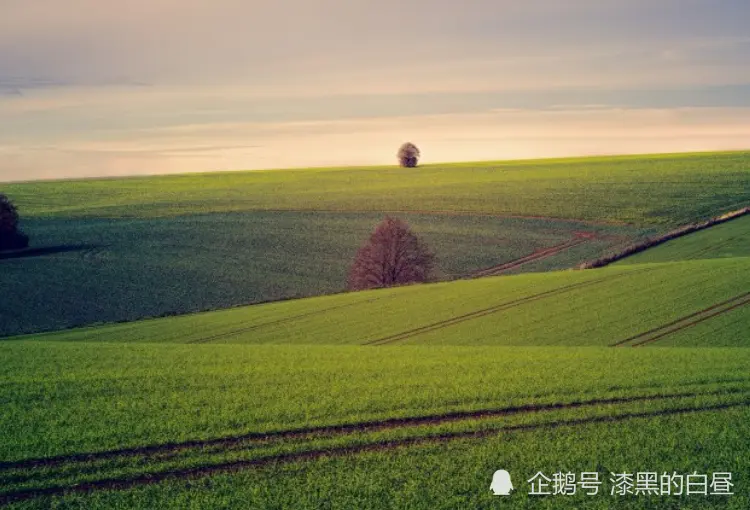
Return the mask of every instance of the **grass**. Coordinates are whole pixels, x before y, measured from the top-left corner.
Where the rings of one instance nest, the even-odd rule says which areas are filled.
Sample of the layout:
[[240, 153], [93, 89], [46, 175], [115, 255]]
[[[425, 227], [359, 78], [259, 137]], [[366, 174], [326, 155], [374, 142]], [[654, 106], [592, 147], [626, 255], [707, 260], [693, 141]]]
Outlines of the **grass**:
[[413, 170], [383, 167], [236, 172], [113, 179], [57, 181], [6, 184], [3, 189], [19, 207], [36, 256], [0, 259], [0, 286], [6, 290], [0, 300], [0, 336], [53, 330], [106, 322], [126, 321], [262, 302], [334, 293], [343, 290], [354, 253], [387, 210], [406, 218], [437, 252], [440, 279], [449, 279], [512, 261], [567, 241], [579, 231], [598, 233], [597, 238], [505, 271], [510, 274], [571, 268], [678, 225], [703, 219], [750, 203], [750, 151], [670, 155], [582, 158], [430, 165]]
[[648, 156], [607, 157], [430, 165], [413, 170], [385, 167], [267, 171], [162, 176], [141, 178], [21, 183], [4, 185], [4, 192], [12, 198], [27, 217], [156, 217], [215, 212], [269, 210], [398, 211], [467, 211], [475, 213], [534, 215], [560, 218], [632, 223], [639, 225], [677, 226], [750, 204], [750, 152], [729, 152]]
[[[610, 267], [596, 270], [555, 272], [479, 279], [329, 296], [126, 324], [73, 330], [36, 337], [42, 340], [128, 342], [326, 344], [427, 345], [578, 345], [607, 346], [685, 318], [690, 324], [693, 314], [735, 297], [742, 297], [750, 286], [750, 257], [673, 263]], [[747, 338], [737, 327], [747, 323], [750, 306], [739, 306], [697, 324], [691, 324], [661, 339], [679, 343], [687, 334], [692, 345], [748, 346]], [[714, 328], [710, 336], [690, 337], [697, 326]]]
[[[538, 430], [501, 433], [491, 437], [412, 447], [395, 451], [366, 453], [352, 457], [334, 457], [247, 470], [189, 481], [179, 480], [122, 491], [75, 495], [53, 499], [56, 508], [226, 508], [371, 509], [394, 508], [433, 509], [475, 508], [553, 509], [639, 509], [643, 508], [690, 509], [745, 509], [748, 505], [748, 457], [737, 454], [746, 451], [750, 413], [745, 409], [638, 419], [618, 423], [590, 424]], [[710, 473], [720, 469], [733, 472], [734, 496], [611, 496], [610, 473], [648, 471], [674, 473]], [[553, 496], [530, 497], [528, 479], [540, 470], [550, 476], [557, 472], [598, 471], [603, 484], [598, 495]], [[508, 468], [517, 491], [507, 498], [492, 497], [489, 488], [493, 471]], [[41, 499], [27, 508], [46, 508], [51, 500]], [[679, 430], [677, 437], [669, 431]], [[715, 429], [718, 421], [723, 427]]]
[[[104, 219], [100, 218], [34, 219], [25, 221], [25, 229], [42, 252], [24, 257], [2, 259], [0, 255], [0, 336], [60, 329], [95, 323], [139, 320], [145, 317], [201, 311], [252, 303], [340, 292], [346, 288], [347, 272], [357, 250], [383, 216], [379, 213], [253, 212], [179, 216], [171, 218]], [[516, 271], [540, 271], [568, 267], [582, 258], [594, 257], [611, 247], [643, 234], [647, 231], [628, 227], [595, 225], [578, 222], [463, 215], [433, 215], [405, 214], [405, 218], [437, 254], [438, 277], [450, 279], [525, 256], [534, 251], [568, 241], [579, 231], [591, 232], [599, 236], [569, 250], [516, 268]]]
[[1, 424], [4, 435], [0, 459], [10, 460], [147, 445], [332, 424], [350, 423], [403, 416], [420, 416], [459, 410], [487, 409], [533, 403], [553, 403], [585, 397], [679, 391], [689, 386], [736, 382], [745, 387], [750, 351], [729, 349], [625, 350], [582, 348], [474, 348], [413, 346], [396, 352], [356, 347], [312, 346], [203, 346], [80, 344], [10, 342], [0, 346], [6, 362], [2, 370], [4, 411]]
[[[22, 299], [2, 302], [0, 324], [7, 332], [90, 324], [82, 328], [7, 338], [0, 341], [0, 503], [15, 508], [593, 508], [748, 508], [750, 394], [748, 326], [750, 322], [750, 258], [743, 252], [748, 219], [737, 220], [676, 240], [624, 262], [596, 270], [539, 272], [325, 296], [102, 326], [91, 323], [235, 304], [262, 297], [334, 292], [342, 284], [343, 266], [384, 209], [411, 210], [408, 218], [437, 250], [444, 278], [458, 276], [570, 240], [580, 230], [597, 233], [597, 240], [515, 269], [540, 271], [573, 265], [601, 248], [748, 204], [748, 152], [426, 166], [414, 172], [384, 168], [232, 173], [116, 180], [13, 184], [7, 190], [30, 216], [24, 225], [42, 244], [35, 256], [1, 259], [0, 285]], [[690, 473], [733, 472], [734, 496], [610, 496], [609, 474], [642, 471]], [[604, 483], [602, 494], [532, 498], [526, 481], [538, 472], [598, 471]], [[489, 485], [495, 469], [510, 470], [517, 492], [505, 500], [490, 496]], [[585, 219], [593, 222], [499, 217], [506, 214]]]
[[[646, 349], [458, 347], [400, 347], [383, 357], [383, 349], [331, 346], [290, 346], [123, 344], [66, 343], [10, 341], [0, 345], [6, 363], [2, 366], [0, 392], [4, 411], [0, 424], [4, 439], [0, 452], [1, 497], [14, 492], [55, 488], [112, 479], [129, 480], [147, 473], [179, 472], [192, 469], [216, 469], [221, 480], [223, 466], [309, 452], [371, 448], [383, 448], [389, 464], [401, 454], [387, 445], [431, 450], [430, 442], [445, 442], [441, 462], [450, 462], [452, 450], [468, 436], [479, 434], [498, 447], [497, 437], [555, 427], [570, 421], [630, 420], [634, 415], [659, 416], [723, 406], [741, 407], [750, 397], [746, 368], [750, 360], [750, 351], [719, 349]], [[446, 422], [427, 422], [416, 427], [398, 424], [380, 429], [356, 429], [344, 434], [334, 431], [256, 444], [249, 438], [211, 447], [211, 439], [265, 432], [482, 410], [497, 410], [553, 404], [549, 410], [469, 417]], [[179, 442], [209, 440], [209, 444], [188, 444], [178, 450], [124, 452], [101, 458], [64, 458], [52, 465], [14, 467], [7, 462]], [[163, 498], [173, 494], [168, 482], [158, 489]], [[413, 467], [395, 465], [401, 476], [409, 476]], [[714, 452], [705, 454], [717, 465], [722, 458]], [[291, 480], [284, 477], [272, 490], [279, 490]], [[682, 443], [665, 428], [661, 436]], [[88, 505], [103, 496], [96, 490]], [[129, 492], [109, 497], [129, 499]], [[287, 469], [303, 465], [293, 460]], [[348, 453], [343, 462], [356, 462]], [[678, 463], [673, 469], [693, 467]], [[135, 489], [155, 496], [153, 490]], [[596, 401], [615, 399], [610, 405]], [[617, 464], [617, 455], [606, 460]], [[564, 405], [579, 402], [578, 408]]]
[[[323, 504], [379, 508], [397, 503], [432, 509], [436, 497], [472, 506], [487, 504], [486, 484], [493, 461], [530, 476], [540, 469], [611, 471], [746, 472], [747, 407], [750, 403], [750, 349], [707, 347], [714, 345], [746, 346], [747, 313], [743, 307], [675, 332], [670, 342], [710, 326], [713, 336], [702, 335], [699, 348], [608, 348], [612, 341], [635, 331], [646, 333], [735, 295], [747, 296], [747, 258], [651, 264], [492, 278], [339, 295], [12, 339], [1, 342], [0, 397], [4, 411], [0, 421], [5, 441], [0, 447], [0, 500], [22, 507], [67, 506], [179, 507], [190, 497], [204, 505], [268, 507], [286, 506], [290, 493], [303, 509]], [[343, 345], [394, 332], [412, 331], [460, 315], [470, 319], [380, 345]], [[478, 454], [471, 478], [438, 483], [454, 468], [454, 459], [466, 466]], [[607, 508], [612, 500], [565, 499], [563, 507]], [[349, 481], [352, 490], [337, 487], [362, 464], [374, 466], [370, 478]], [[306, 473], [317, 473], [309, 492], [286, 490]], [[568, 445], [567, 456], [557, 449], [538, 450], [543, 437]], [[708, 501], [740, 509], [746, 501], [742, 496]], [[495, 314], [470, 315], [502, 303], [522, 303]], [[536, 503], [519, 491], [512, 507], [525, 508]], [[394, 477], [419, 484], [418, 492], [393, 481]], [[697, 450], [691, 435], [709, 434]], [[438, 474], [435, 478], [423, 475], [425, 465]], [[643, 501], [630, 498], [625, 507], [634, 508]], [[731, 431], [717, 437], [717, 423]], [[643, 441], [633, 448], [634, 434]]]
[[631, 264], [719, 258], [750, 257], [750, 216], [747, 215], [671, 241], [622, 260], [619, 264]]

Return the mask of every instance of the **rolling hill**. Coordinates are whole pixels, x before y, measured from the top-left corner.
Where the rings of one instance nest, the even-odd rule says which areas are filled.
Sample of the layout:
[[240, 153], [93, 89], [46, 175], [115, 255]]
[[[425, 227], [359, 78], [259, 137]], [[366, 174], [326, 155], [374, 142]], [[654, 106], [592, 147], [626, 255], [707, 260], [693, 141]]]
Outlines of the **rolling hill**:
[[161, 176], [138, 178], [4, 184], [2, 191], [17, 203], [23, 218], [22, 226], [32, 239], [32, 249], [25, 253], [0, 255], [0, 285], [5, 291], [0, 299], [0, 336], [53, 330], [106, 322], [126, 321], [339, 292], [345, 288], [347, 271], [355, 252], [384, 213], [403, 216], [437, 253], [438, 279], [448, 280], [477, 274], [492, 275], [565, 269], [677, 226], [731, 210], [750, 202], [750, 152], [734, 152], [430, 165], [408, 170], [391, 167], [289, 170]]
[[[260, 249], [236, 266], [228, 260], [249, 247], [287, 238], [278, 274], [305, 267], [335, 266], [340, 253], [316, 245], [357, 239], [349, 229], [358, 224], [363, 232], [378, 213], [221, 211], [216, 189], [193, 193], [203, 176], [158, 178], [127, 182], [192, 181], [171, 203], [195, 196], [202, 215], [175, 213], [193, 206], [168, 208], [155, 187], [149, 194], [112, 194], [90, 210], [54, 205], [29, 222], [48, 232], [51, 246], [97, 233], [110, 247], [0, 260], [6, 280], [21, 287], [34, 281], [39, 317], [55, 308], [84, 309], [79, 328], [0, 339], [0, 433], [0, 504], [15, 508], [183, 508], [187, 506], [234, 508], [491, 508], [498, 504], [488, 489], [493, 471], [508, 468], [517, 490], [504, 504], [512, 508], [646, 508], [666, 504], [682, 508], [748, 508], [750, 415], [750, 256], [745, 252], [748, 218], [737, 219], [669, 242], [601, 269], [558, 271], [545, 255], [550, 252], [570, 262], [591, 248], [588, 242], [626, 243], [627, 238], [744, 205], [745, 154], [653, 157], [649, 183], [642, 158], [555, 161], [559, 191], [537, 166], [469, 165], [433, 170], [458, 180], [492, 179], [538, 192], [537, 211], [557, 203], [560, 215], [590, 213], [586, 220], [413, 213], [411, 223], [449, 254], [459, 280], [351, 293], [342, 293], [114, 324], [91, 324], [110, 307], [150, 297], [153, 309], [190, 302], [224, 271], [222, 306], [237, 302], [251, 280], [242, 281], [240, 267], [249, 267], [276, 286]], [[733, 495], [634, 495], [612, 500], [612, 476], [638, 472], [733, 475]], [[538, 473], [596, 473], [602, 483], [599, 493], [540, 498], [528, 495], [529, 478]], [[520, 265], [491, 264], [496, 232], [507, 234], [505, 248]], [[604, 191], [630, 180], [632, 208], [614, 213], [621, 198]], [[3, 319], [21, 327], [30, 315], [4, 304]], [[678, 193], [700, 188], [708, 197], [705, 204]], [[317, 225], [334, 229], [327, 242], [307, 229]], [[85, 261], [64, 279], [63, 258]], [[474, 188], [483, 207], [506, 207]], [[614, 225], [638, 210], [639, 225]], [[205, 273], [195, 267], [210, 264], [213, 256], [225, 262]], [[307, 246], [309, 259], [295, 259], [294, 246]], [[213, 245], [211, 257], [198, 249], [207, 237]], [[652, 186], [673, 178], [683, 183], [674, 188]], [[51, 183], [62, 186], [105, 186], [101, 183]], [[565, 202], [578, 185], [579, 204]], [[575, 168], [581, 173], [566, 180], [559, 176]], [[95, 217], [128, 211], [129, 218]], [[294, 234], [274, 238], [271, 233], [281, 228]], [[399, 200], [393, 187], [381, 200]], [[217, 222], [227, 234], [210, 237]], [[260, 193], [242, 206], [267, 200]], [[258, 180], [288, 179], [282, 173]], [[104, 236], [117, 221], [123, 228]]]

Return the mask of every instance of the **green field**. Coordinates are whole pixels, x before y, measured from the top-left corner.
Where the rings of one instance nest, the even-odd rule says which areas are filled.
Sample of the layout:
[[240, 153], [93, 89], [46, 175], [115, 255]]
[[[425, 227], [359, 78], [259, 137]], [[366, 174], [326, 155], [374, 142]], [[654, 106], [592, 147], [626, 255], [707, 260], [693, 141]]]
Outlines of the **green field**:
[[[745, 446], [750, 418], [747, 407], [687, 412], [629, 419], [513, 430], [476, 438], [460, 438], [368, 452], [353, 456], [329, 456], [294, 462], [286, 462], [188, 480], [176, 478], [157, 485], [146, 485], [122, 491], [100, 491], [85, 495], [75, 494], [53, 500], [56, 508], [214, 508], [377, 509], [390, 508], [437, 509], [476, 508], [556, 509], [562, 508], [617, 509], [667, 508], [744, 510], [749, 505], [747, 477], [742, 475], [735, 483], [733, 496], [611, 496], [609, 483], [611, 472], [627, 472], [647, 469], [659, 473], [712, 473], [716, 466], [741, 475], [750, 471], [747, 456], [739, 456], [736, 449]], [[550, 496], [529, 496], [526, 480], [538, 471], [551, 475], [558, 472], [598, 472], [603, 483], [598, 495]], [[488, 487], [493, 473], [498, 467], [511, 470], [517, 491], [505, 498], [492, 497]], [[47, 508], [47, 500], [24, 505], [28, 508]], [[676, 441], [670, 431], [679, 430], [680, 439]]]
[[[0, 336], [58, 329], [94, 323], [134, 320], [148, 317], [230, 307], [234, 305], [340, 292], [345, 289], [348, 269], [360, 245], [383, 216], [377, 213], [340, 213], [252, 212], [193, 215], [156, 219], [62, 218], [26, 220], [25, 229], [42, 252], [23, 257], [0, 259], [0, 285], [4, 290], [0, 312]], [[539, 271], [569, 267], [650, 231], [626, 226], [594, 225], [580, 222], [465, 215], [430, 215], [408, 214], [402, 215], [437, 254], [437, 278], [448, 279], [466, 276], [473, 272], [515, 260], [542, 249], [568, 242], [578, 231], [597, 236], [551, 256], [525, 264], [506, 272]]]
[[[0, 504], [13, 508], [362, 508], [748, 509], [750, 503], [750, 256], [746, 249], [749, 221], [744, 217], [680, 238], [598, 270], [558, 270], [641, 237], [747, 205], [750, 152], [428, 166], [419, 180], [394, 169], [309, 170], [12, 185], [10, 192], [31, 216], [24, 224], [50, 251], [0, 260], [4, 300], [0, 324], [5, 332], [37, 331], [0, 340]], [[339, 294], [348, 259], [386, 209], [400, 210], [437, 251], [442, 278], [456, 281]], [[611, 496], [612, 473], [733, 473], [733, 495]], [[598, 495], [530, 496], [528, 479], [537, 472], [598, 472], [603, 485]], [[517, 491], [506, 499], [492, 496], [488, 486], [496, 469], [509, 470]], [[566, 248], [507, 270], [501, 265], [557, 245]], [[99, 323], [215, 307], [228, 309], [112, 324]], [[311, 294], [327, 295], [229, 308], [238, 303]], [[78, 324], [85, 327], [39, 333]]]
[[5, 185], [4, 190], [28, 216], [63, 217], [147, 217], [214, 212], [268, 210], [399, 211], [462, 211], [511, 215], [529, 215], [571, 219], [675, 226], [742, 207], [750, 201], [750, 151], [646, 156], [627, 156], [425, 165], [409, 170], [393, 167], [376, 167], [237, 172], [101, 180], [22, 183]]
[[[750, 346], [747, 336], [734, 326], [746, 324], [750, 316], [750, 306], [744, 306], [750, 286], [750, 257], [675, 263], [610, 267], [597, 270], [553, 272], [489, 278], [353, 293], [260, 305], [223, 311], [55, 333], [37, 337], [44, 340], [127, 342], [230, 343], [401, 345], [408, 344], [449, 345], [573, 345], [608, 346], [635, 336], [646, 340], [648, 331], [684, 319], [685, 326], [660, 339], [678, 343], [695, 329], [714, 328], [711, 335], [700, 335], [704, 346]], [[708, 313], [722, 312], [692, 325], [694, 315], [708, 309]], [[713, 308], [728, 300], [735, 300], [725, 306]]]
[[[0, 426], [6, 440], [0, 453], [1, 501], [36, 509], [50, 505], [180, 507], [189, 498], [206, 504], [281, 506], [292, 495], [313, 509], [325, 495], [339, 506], [383, 507], [401, 498], [418, 508], [429, 508], [440, 494], [475, 505], [488, 499], [475, 489], [487, 484], [490, 464], [511, 460], [528, 478], [539, 469], [637, 470], [746, 472], [750, 357], [747, 334], [749, 257], [652, 264], [488, 278], [304, 299], [215, 312], [16, 338], [0, 343], [5, 364], [0, 375], [4, 412]], [[478, 454], [471, 476], [439, 484], [419, 467], [430, 464], [443, 481], [453, 470], [453, 455], [465, 466]], [[574, 450], [575, 462], [561, 447], [527, 456], [545, 434], [557, 435]], [[667, 455], [636, 455], [628, 441], [640, 434], [646, 445], [671, 444]], [[321, 474], [312, 482], [317, 492], [289, 491], [288, 486], [311, 469]], [[369, 479], [348, 476], [377, 459], [384, 461], [371, 469], [376, 492]], [[697, 451], [685, 437], [712, 432]], [[394, 477], [408, 483], [395, 492], [386, 490]], [[747, 496], [731, 498], [731, 508], [744, 508]], [[516, 507], [534, 504], [528, 495], [518, 494]], [[611, 499], [591, 500], [594, 508], [609, 508]], [[675, 436], [670, 424], [678, 422], [687, 436]], [[682, 342], [701, 347], [664, 349]], [[733, 432], [716, 435], [717, 422]], [[341, 478], [352, 486], [337, 490]], [[637, 508], [637, 499], [623, 507]]]
[[[746, 406], [750, 404], [749, 351], [720, 349], [486, 348], [420, 346], [376, 349], [367, 347], [126, 344], [5, 341], [0, 347], [6, 362], [2, 368], [3, 430], [0, 501], [31, 497], [17, 504], [40, 507], [86, 483], [94, 497], [74, 498], [75, 505], [90, 506], [147, 497], [142, 506], [180, 506], [179, 493], [193, 490], [181, 481], [197, 468], [215, 476], [240, 468], [254, 474], [239, 475], [246, 487], [228, 493], [212, 484], [203, 487], [201, 498], [230, 497], [239, 507], [243, 497], [252, 497], [265, 506], [284, 495], [285, 488], [321, 454], [332, 459], [315, 461], [313, 469], [325, 469], [326, 462], [340, 463], [342, 470], [376, 454], [387, 463], [374, 471], [377, 477], [423, 480], [422, 494], [433, 492], [433, 484], [445, 477], [454, 454], [468, 464], [472, 450], [487, 448], [467, 477], [458, 477], [419, 505], [427, 509], [429, 499], [447, 491], [471, 501], [484, 501], [484, 493], [465, 489], [488, 484], [487, 466], [521, 454], [524, 444], [548, 433], [562, 434], [572, 451], [557, 450], [516, 463], [521, 472], [545, 468], [573, 469], [585, 459], [597, 463], [586, 468], [697, 470], [709, 466], [739, 472], [747, 466], [747, 456], [733, 457], [726, 452], [746, 445], [742, 431], [748, 432]], [[627, 440], [640, 424], [660, 430], [656, 438], [668, 444], [687, 444], [669, 428], [658, 428], [659, 422], [685, 414], [696, 434], [727, 415], [711, 411], [725, 408], [739, 414], [734, 435], [723, 434], [721, 448], [693, 457], [682, 452], [652, 464], [637, 464]], [[435, 480], [419, 474], [419, 466], [398, 460], [403, 455], [419, 455], [440, 473]], [[367, 491], [366, 477], [344, 491], [328, 487], [339, 499], [358, 486]], [[601, 421], [615, 423], [617, 432], [603, 440]], [[590, 435], [576, 448], [573, 441], [582, 427]], [[340, 474], [337, 468], [313, 483], [327, 483]], [[136, 491], [107, 494], [108, 486]], [[608, 443], [622, 451], [604, 456]], [[303, 496], [313, 508], [318, 493]], [[517, 437], [520, 443], [506, 448], [507, 437]], [[164, 476], [167, 484], [148, 489]], [[600, 456], [586, 450], [590, 441]], [[377, 508], [378, 498], [367, 503]], [[571, 463], [570, 454], [582, 459]]]
[[[1, 189], [20, 207], [23, 227], [32, 239], [32, 250], [21, 258], [0, 257], [0, 336], [45, 331], [97, 323], [122, 321], [339, 292], [345, 289], [347, 272], [356, 251], [386, 212], [404, 217], [437, 253], [437, 279], [452, 279], [517, 261], [527, 262], [501, 270], [502, 274], [571, 268], [668, 229], [738, 208], [750, 202], [750, 152], [730, 152], [647, 156], [631, 156], [429, 165], [410, 170], [391, 167], [285, 170], [162, 176], [139, 178], [12, 183]], [[537, 258], [535, 253], [556, 247], [560, 250]], [[594, 238], [578, 238], [582, 232]]]
[[618, 264], [629, 264], [719, 258], [750, 257], [750, 214], [741, 217], [668, 242], [622, 260]]

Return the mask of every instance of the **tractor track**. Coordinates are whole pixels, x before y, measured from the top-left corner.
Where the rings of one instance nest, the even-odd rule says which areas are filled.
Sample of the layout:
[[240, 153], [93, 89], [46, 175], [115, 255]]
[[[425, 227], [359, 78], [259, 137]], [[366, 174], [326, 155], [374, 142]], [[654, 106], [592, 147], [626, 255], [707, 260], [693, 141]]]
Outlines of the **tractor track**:
[[365, 342], [360, 345], [373, 345], [377, 346], [389, 344], [422, 334], [442, 329], [457, 324], [513, 308], [578, 289], [587, 287], [637, 273], [656, 270], [656, 268], [645, 268], [612, 275], [602, 278], [567, 285], [536, 294], [472, 312], [464, 314], [399, 333], [390, 335]]
[[610, 416], [601, 416], [536, 424], [526, 424], [511, 426], [499, 430], [492, 429], [446, 433], [432, 436], [402, 439], [366, 444], [272, 455], [256, 459], [234, 461], [223, 463], [140, 475], [135, 477], [109, 478], [69, 485], [61, 485], [37, 489], [25, 489], [0, 494], [0, 505], [42, 497], [61, 496], [74, 493], [88, 493], [105, 490], [125, 490], [172, 480], [190, 480], [214, 474], [238, 472], [244, 470], [298, 461], [312, 461], [323, 458], [329, 458], [400, 449], [415, 446], [444, 443], [456, 440], [484, 438], [510, 432], [518, 432], [602, 423], [613, 423], [634, 419], [707, 412], [750, 406], [750, 400], [703, 406], [628, 413]]
[[494, 276], [529, 263], [551, 257], [574, 247], [578, 246], [598, 237], [594, 234], [589, 234], [577, 233], [573, 238], [563, 243], [539, 250], [518, 259], [474, 272], [470, 276], [474, 278]]
[[712, 245], [707, 246], [703, 248], [692, 254], [689, 258], [694, 259], [700, 259], [704, 255], [713, 251], [724, 247], [739, 239], [743, 239], [745, 237], [742, 235], [735, 235], [722, 240]]
[[68, 464], [172, 453], [193, 449], [204, 449], [210, 447], [230, 447], [244, 443], [307, 438], [313, 436], [340, 436], [355, 433], [371, 432], [401, 428], [436, 425], [459, 421], [523, 414], [650, 401], [665, 401], [677, 399], [737, 394], [749, 391], [749, 388], [726, 388], [710, 391], [696, 391], [666, 394], [637, 395], [576, 401], [564, 403], [538, 404], [531, 404], [501, 408], [451, 412], [439, 414], [411, 417], [382, 419], [346, 424], [299, 428], [261, 433], [254, 433], [203, 440], [195, 440], [178, 443], [171, 443], [82, 454], [65, 455], [54, 457], [30, 459], [0, 463], [0, 472], [4, 471], [43, 467], [52, 467]]
[[455, 325], [464, 322], [521, 306], [525, 304], [533, 302], [568, 292], [577, 289], [588, 287], [607, 279], [600, 279], [591, 281], [583, 282], [572, 284], [497, 305], [429, 324], [424, 326], [405, 331], [400, 333], [387, 336], [366, 342], [362, 345], [384, 345], [407, 339], [422, 334], [431, 332]]
[[677, 319], [671, 322], [609, 345], [612, 347], [620, 347], [625, 346], [636, 347], [650, 344], [670, 335], [684, 330], [697, 325], [710, 319], [750, 304], [750, 292], [746, 292], [729, 299], [692, 313]]
[[383, 299], [383, 296], [344, 304], [308, 312], [296, 315], [283, 317], [279, 319], [251, 325], [245, 327], [192, 340], [186, 343], [191, 344], [206, 343], [256, 330], [264, 327], [293, 322], [298, 319], [305, 318], [312, 316], [324, 314], [328, 312], [373, 302]]

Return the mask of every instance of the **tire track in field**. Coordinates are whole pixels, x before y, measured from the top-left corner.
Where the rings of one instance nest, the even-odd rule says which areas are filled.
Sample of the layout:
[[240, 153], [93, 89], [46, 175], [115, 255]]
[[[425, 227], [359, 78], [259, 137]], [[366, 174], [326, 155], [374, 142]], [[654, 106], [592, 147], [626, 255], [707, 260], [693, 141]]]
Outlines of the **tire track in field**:
[[629, 271], [597, 279], [567, 285], [543, 292], [472, 312], [464, 314], [399, 333], [390, 335], [366, 342], [361, 345], [374, 345], [378, 346], [392, 343], [423, 334], [446, 328], [457, 324], [503, 311], [521, 306], [525, 304], [566, 293], [575, 290], [592, 286], [637, 273], [658, 270], [652, 267]]
[[518, 259], [471, 273], [470, 277], [476, 278], [497, 275], [509, 270], [519, 267], [528, 263], [551, 257], [571, 248], [578, 246], [594, 239], [598, 239], [597, 234], [577, 232], [573, 238], [563, 243], [539, 250]]
[[605, 279], [601, 279], [568, 285], [522, 298], [454, 317], [402, 332], [366, 342], [362, 345], [383, 345], [400, 341], [422, 334], [431, 332], [442, 329], [471, 320], [521, 306], [525, 304], [541, 300], [550, 297], [569, 292], [574, 290], [591, 286], [604, 280]]
[[690, 255], [689, 259], [699, 259], [705, 254], [709, 253], [714, 250], [720, 249], [730, 244], [736, 240], [744, 238], [744, 235], [735, 235], [737, 236], [732, 236], [718, 242], [712, 245], [707, 246]]
[[634, 347], [646, 345], [657, 341], [665, 337], [697, 325], [718, 316], [750, 304], [750, 292], [746, 292], [726, 300], [677, 319], [671, 322], [609, 345], [613, 347], [627, 346]]
[[[355, 306], [362, 304], [367, 304], [393, 296], [380, 296], [364, 300], [335, 306], [303, 313], [291, 316], [282, 317], [274, 320], [251, 325], [225, 332], [198, 338], [187, 342], [189, 344], [206, 343], [256, 330], [268, 326], [272, 326], [292, 322], [298, 319], [306, 318], [312, 316], [324, 314], [328, 312]], [[617, 277], [624, 276], [625, 272], [623, 274], [611, 276], [589, 282], [582, 282], [543, 293], [545, 295], [552, 292], [562, 291], [569, 287], [580, 286], [584, 286]], [[632, 271], [627, 274], [644, 271], [653, 270], [652, 268], [638, 270]], [[509, 302], [499, 306], [506, 306], [516, 302]], [[366, 345], [374, 344], [377, 341], [374, 341], [363, 344]], [[528, 299], [523, 297], [520, 301], [525, 301]]]
[[324, 314], [333, 311], [350, 307], [374, 302], [384, 298], [383, 296], [368, 299], [312, 311], [290, 316], [286, 316], [281, 318], [236, 329], [229, 331], [195, 339], [185, 343], [191, 344], [200, 343], [207, 343], [219, 339], [221, 339], [245, 333], [268, 326], [277, 325], [290, 322], [294, 322], [295, 320], [312, 316]]
[[61, 496], [74, 493], [88, 493], [105, 490], [125, 490], [170, 481], [189, 480], [222, 473], [231, 473], [251, 469], [294, 462], [311, 461], [323, 458], [332, 458], [386, 451], [431, 444], [439, 444], [462, 439], [476, 439], [495, 436], [510, 432], [520, 432], [603, 423], [613, 423], [640, 418], [648, 418], [724, 410], [750, 406], [750, 400], [695, 407], [686, 407], [654, 411], [634, 412], [614, 415], [555, 421], [546, 423], [513, 425], [502, 429], [490, 429], [471, 431], [452, 432], [429, 436], [384, 441], [360, 445], [342, 446], [322, 449], [272, 455], [256, 459], [231, 461], [223, 463], [140, 475], [134, 477], [110, 478], [70, 485], [62, 485], [38, 489], [24, 489], [0, 495], [0, 505], [42, 497]]
[[442, 424], [460, 421], [542, 412], [651, 401], [665, 401], [677, 399], [727, 395], [747, 392], [749, 388], [724, 388], [711, 391], [695, 391], [665, 394], [636, 395], [546, 404], [531, 404], [501, 408], [450, 412], [446, 413], [411, 417], [382, 419], [345, 424], [301, 428], [208, 439], [130, 448], [93, 453], [77, 454], [0, 463], [0, 471], [45, 467], [52, 467], [68, 464], [172, 453], [193, 449], [200, 450], [210, 447], [230, 447], [245, 443], [292, 439], [302, 439], [314, 436], [339, 436], [362, 432], [372, 432], [392, 429]]

